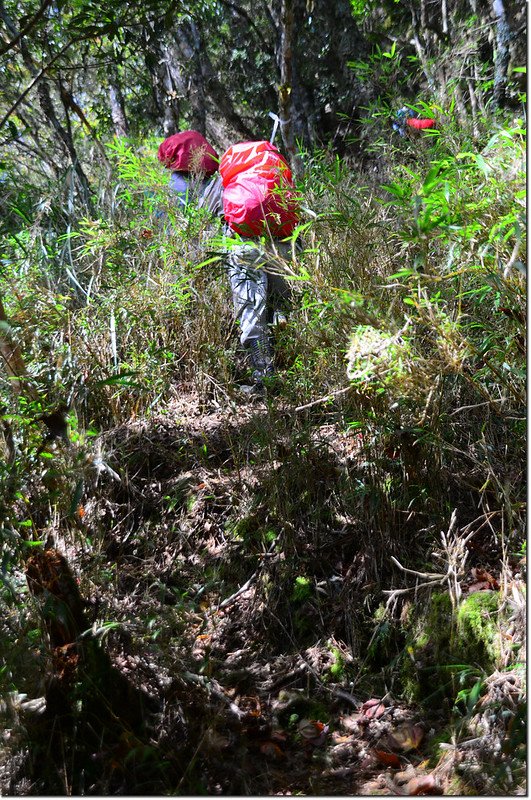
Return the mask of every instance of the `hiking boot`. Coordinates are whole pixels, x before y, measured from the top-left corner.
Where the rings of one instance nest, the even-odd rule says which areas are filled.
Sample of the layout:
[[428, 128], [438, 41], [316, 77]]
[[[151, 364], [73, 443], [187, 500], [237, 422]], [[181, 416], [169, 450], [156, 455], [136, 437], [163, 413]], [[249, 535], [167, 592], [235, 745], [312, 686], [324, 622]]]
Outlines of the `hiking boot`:
[[237, 388], [241, 395], [251, 400], [258, 400], [266, 397], [266, 389], [263, 383], [255, 383], [253, 384], [240, 384]]
[[275, 374], [273, 354], [269, 338], [265, 333], [259, 337], [248, 339], [247, 345], [250, 354], [250, 358], [253, 369], [253, 378], [257, 385], [263, 384], [264, 380], [271, 377]]

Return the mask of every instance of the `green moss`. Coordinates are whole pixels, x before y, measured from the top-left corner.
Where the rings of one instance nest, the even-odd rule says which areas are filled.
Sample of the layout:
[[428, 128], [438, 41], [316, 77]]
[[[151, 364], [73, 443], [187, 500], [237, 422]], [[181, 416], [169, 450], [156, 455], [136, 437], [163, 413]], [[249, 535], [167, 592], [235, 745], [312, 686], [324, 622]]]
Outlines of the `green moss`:
[[431, 705], [440, 705], [446, 701], [452, 702], [463, 685], [464, 675], [477, 676], [477, 669], [491, 672], [495, 667], [500, 651], [496, 620], [499, 602], [497, 592], [477, 592], [463, 599], [455, 615], [448, 593], [434, 593], [426, 602], [415, 607], [404, 622], [406, 645], [402, 658], [401, 679], [405, 696]]
[[336, 681], [341, 681], [345, 675], [345, 660], [342, 653], [339, 649], [335, 647], [330, 648], [332, 654], [334, 658], [334, 663], [330, 666], [329, 671], [331, 678]]
[[476, 592], [466, 597], [460, 604], [457, 614], [457, 629], [459, 638], [462, 642], [469, 657], [473, 661], [488, 670], [493, 668], [500, 655], [500, 644], [496, 621], [497, 620], [499, 601], [498, 594], [494, 592]]

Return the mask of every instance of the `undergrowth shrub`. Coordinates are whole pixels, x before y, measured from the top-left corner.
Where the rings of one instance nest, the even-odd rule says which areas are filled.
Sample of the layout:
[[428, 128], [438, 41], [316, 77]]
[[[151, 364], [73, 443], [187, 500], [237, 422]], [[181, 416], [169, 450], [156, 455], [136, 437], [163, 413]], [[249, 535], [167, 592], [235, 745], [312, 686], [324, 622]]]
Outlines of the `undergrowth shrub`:
[[[433, 542], [456, 507], [463, 525], [475, 524], [499, 561], [520, 548], [524, 530], [525, 340], [523, 130], [516, 125], [502, 128], [479, 149], [453, 127], [423, 139], [417, 148], [380, 141], [386, 183], [366, 169], [320, 152], [307, 157], [307, 172], [301, 190], [309, 212], [296, 236], [301, 247], [296, 259], [278, 263], [294, 291], [287, 327], [277, 335], [276, 348], [281, 375], [276, 396], [267, 397], [266, 408], [220, 442], [210, 433], [148, 440], [150, 419], [159, 421], [179, 399], [196, 395], [199, 410], [235, 408], [235, 385], [245, 374], [219, 240], [219, 226], [197, 211], [182, 212], [172, 201], [164, 170], [155, 159], [153, 142], [138, 147], [116, 141], [111, 149], [115, 183], [102, 187], [98, 219], [51, 213], [24, 200], [24, 214], [11, 217], [4, 241], [0, 287], [11, 333], [21, 349], [34, 394], [13, 391], [13, 382], [4, 377], [0, 386], [4, 461], [0, 466], [4, 580], [24, 562], [27, 552], [57, 532], [97, 555], [90, 586], [106, 587], [111, 564], [136, 560], [157, 573], [160, 542], [197, 580], [197, 595], [236, 591], [272, 544], [284, 559], [263, 573], [259, 589], [264, 599], [262, 644], [309, 645], [332, 626], [355, 654], [358, 677], [368, 678], [363, 652], [382, 587], [401, 580], [389, 556], [426, 568]], [[192, 516], [193, 493], [177, 482], [187, 468], [234, 480], [220, 499], [214, 489], [198, 523]], [[164, 614], [160, 648], [170, 641], [172, 624], [181, 632], [185, 613], [200, 607], [181, 579], [173, 594], [178, 611]], [[65, 401], [68, 405], [69, 443], [48, 441], [41, 417]], [[146, 607], [156, 593], [168, 595], [147, 569], [122, 574], [123, 585], [141, 586]], [[233, 551], [252, 559], [218, 559], [215, 550], [228, 540]], [[210, 516], [220, 524], [206, 543], [197, 532]], [[22, 604], [19, 584], [9, 592], [3, 604]], [[138, 640], [152, 642], [149, 624], [139, 621]], [[197, 544], [199, 564], [189, 565], [183, 554]], [[12, 670], [2, 675], [4, 688], [13, 687]], [[32, 622], [24, 622], [23, 639], [31, 640]], [[82, 522], [88, 508], [93, 526], [88, 533]], [[336, 597], [333, 578], [344, 581]], [[478, 544], [478, 563], [487, 548]]]

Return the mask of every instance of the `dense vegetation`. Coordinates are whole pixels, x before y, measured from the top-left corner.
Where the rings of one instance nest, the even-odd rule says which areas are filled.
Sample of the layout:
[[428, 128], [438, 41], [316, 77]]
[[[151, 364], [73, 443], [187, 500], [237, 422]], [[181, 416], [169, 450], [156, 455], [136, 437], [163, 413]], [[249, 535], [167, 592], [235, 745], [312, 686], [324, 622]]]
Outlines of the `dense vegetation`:
[[[465, 0], [329, 3], [294, 0], [114, 3], [0, 0], [1, 116], [0, 385], [0, 717], [0, 791], [9, 794], [522, 794], [525, 790], [526, 295], [525, 290], [525, 10], [514, 2]], [[293, 292], [288, 324], [275, 338], [279, 377], [264, 396], [248, 399], [238, 390], [250, 368], [238, 342], [218, 225], [201, 210], [177, 208], [155, 153], [162, 137], [189, 126], [204, 132], [220, 153], [235, 140], [270, 137], [270, 110], [281, 116], [282, 148], [295, 170], [304, 209], [290, 258], [277, 261]], [[400, 137], [391, 124], [403, 104], [437, 121], [436, 128]]]

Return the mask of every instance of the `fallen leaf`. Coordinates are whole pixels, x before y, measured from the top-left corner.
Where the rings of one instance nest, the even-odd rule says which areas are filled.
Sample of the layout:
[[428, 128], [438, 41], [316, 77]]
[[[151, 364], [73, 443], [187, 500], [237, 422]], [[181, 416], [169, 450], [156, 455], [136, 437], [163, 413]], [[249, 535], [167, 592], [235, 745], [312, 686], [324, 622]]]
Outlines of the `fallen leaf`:
[[424, 728], [420, 725], [405, 724], [386, 735], [391, 748], [405, 753], [418, 748], [424, 737]]
[[260, 744], [260, 752], [267, 757], [276, 760], [280, 760], [286, 757], [280, 748], [273, 741], [267, 741]]
[[316, 747], [323, 745], [329, 730], [329, 725], [316, 720], [309, 720], [305, 719], [300, 722], [297, 729], [306, 742]]
[[371, 707], [376, 705], [380, 705], [382, 702], [382, 700], [378, 698], [373, 698], [364, 702], [361, 707], [363, 709]]
[[365, 755], [361, 761], [359, 765], [360, 771], [366, 771], [374, 769], [377, 765], [376, 757], [373, 752], [370, 752]]
[[404, 769], [397, 772], [393, 775], [393, 780], [397, 786], [403, 787], [406, 784], [413, 778], [418, 776], [419, 772], [412, 764], [408, 764]]
[[473, 577], [476, 582], [487, 582], [491, 588], [495, 589], [495, 590], [499, 589], [499, 583], [489, 572], [482, 568], [472, 568], [471, 572]]
[[377, 719], [382, 716], [385, 712], [385, 706], [381, 700], [377, 699], [371, 699], [362, 704], [360, 710], [363, 715], [364, 716], [369, 719]]
[[334, 744], [341, 744], [354, 742], [355, 740], [353, 736], [349, 734], [341, 734], [335, 731], [332, 735], [332, 739]]
[[209, 730], [206, 735], [204, 743], [206, 748], [214, 751], [227, 749], [231, 743], [229, 738], [220, 734], [213, 730]]
[[373, 752], [376, 757], [380, 762], [381, 764], [397, 769], [401, 768], [401, 763], [399, 757], [394, 753], [390, 753], [386, 751], [378, 750], [374, 749]]
[[259, 699], [254, 697], [242, 697], [239, 704], [240, 709], [249, 717], [261, 717], [261, 705]]
[[427, 795], [443, 795], [443, 788], [437, 783], [432, 774], [422, 776], [418, 776], [411, 779], [405, 788], [408, 795], [412, 796]]

